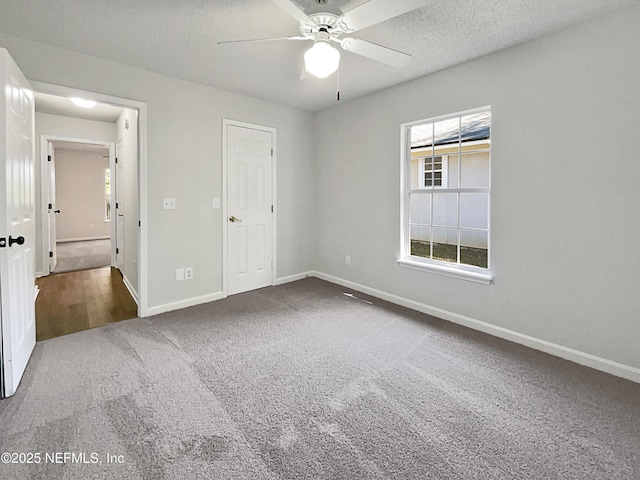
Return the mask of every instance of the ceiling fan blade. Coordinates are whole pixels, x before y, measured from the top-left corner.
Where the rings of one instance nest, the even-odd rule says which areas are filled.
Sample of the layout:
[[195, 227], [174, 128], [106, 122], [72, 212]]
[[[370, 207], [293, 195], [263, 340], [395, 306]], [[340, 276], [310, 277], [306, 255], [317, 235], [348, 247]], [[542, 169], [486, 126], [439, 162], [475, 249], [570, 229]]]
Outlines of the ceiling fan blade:
[[355, 8], [339, 17], [338, 22], [339, 26], [346, 32], [353, 32], [385, 21], [421, 7], [429, 3], [428, 0], [371, 0]]
[[312, 40], [314, 39], [302, 36], [293, 36], [289, 37], [266, 38], [256, 39], [246, 39], [238, 40], [218, 41], [217, 43], [218, 45], [223, 44], [244, 43], [257, 42], [263, 42], [283, 40]]
[[345, 50], [392, 66], [399, 67], [407, 65], [412, 59], [411, 55], [401, 52], [379, 45], [364, 40], [348, 37], [341, 40], [341, 47]]
[[276, 4], [285, 11], [291, 16], [300, 22], [311, 25], [315, 25], [313, 21], [294, 3], [290, 0], [271, 0]]

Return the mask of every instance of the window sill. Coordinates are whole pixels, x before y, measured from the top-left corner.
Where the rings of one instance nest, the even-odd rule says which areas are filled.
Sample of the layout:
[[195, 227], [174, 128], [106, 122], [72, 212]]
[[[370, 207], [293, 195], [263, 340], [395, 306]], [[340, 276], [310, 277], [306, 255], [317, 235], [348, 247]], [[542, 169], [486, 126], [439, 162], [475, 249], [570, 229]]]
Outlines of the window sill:
[[477, 271], [453, 266], [430, 263], [406, 259], [398, 259], [397, 262], [401, 267], [443, 275], [455, 278], [474, 282], [489, 285], [492, 281], [492, 274], [489, 270]]

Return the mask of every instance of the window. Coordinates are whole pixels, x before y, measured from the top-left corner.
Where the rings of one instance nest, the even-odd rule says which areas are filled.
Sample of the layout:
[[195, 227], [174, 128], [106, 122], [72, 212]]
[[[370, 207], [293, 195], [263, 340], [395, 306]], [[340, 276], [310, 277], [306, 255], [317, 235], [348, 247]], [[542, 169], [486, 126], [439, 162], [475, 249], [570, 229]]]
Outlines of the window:
[[447, 169], [443, 170], [443, 160], [447, 163], [447, 156], [437, 156], [435, 157], [425, 157], [420, 159], [420, 165], [421, 169], [420, 174], [420, 188], [441, 187], [446, 184], [446, 175]]
[[402, 241], [400, 265], [438, 272], [461, 278], [487, 283], [491, 280], [489, 257], [489, 241], [491, 113], [489, 107], [402, 125], [404, 141], [402, 171], [403, 184], [402, 199]]
[[106, 168], [105, 171], [105, 222], [111, 222], [111, 186], [110, 173], [110, 169]]

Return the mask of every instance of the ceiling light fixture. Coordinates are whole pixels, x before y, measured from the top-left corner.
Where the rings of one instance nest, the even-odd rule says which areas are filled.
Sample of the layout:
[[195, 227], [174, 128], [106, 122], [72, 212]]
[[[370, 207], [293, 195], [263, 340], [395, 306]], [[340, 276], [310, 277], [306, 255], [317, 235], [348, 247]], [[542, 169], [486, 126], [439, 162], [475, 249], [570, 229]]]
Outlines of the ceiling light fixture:
[[85, 108], [88, 109], [92, 108], [96, 105], [96, 101], [91, 100], [87, 100], [75, 97], [70, 99], [72, 103], [79, 107]]
[[306, 70], [313, 75], [319, 78], [325, 78], [334, 73], [338, 68], [340, 60], [340, 52], [329, 44], [329, 34], [321, 29], [316, 35], [313, 47], [306, 51], [304, 55], [305, 65]]

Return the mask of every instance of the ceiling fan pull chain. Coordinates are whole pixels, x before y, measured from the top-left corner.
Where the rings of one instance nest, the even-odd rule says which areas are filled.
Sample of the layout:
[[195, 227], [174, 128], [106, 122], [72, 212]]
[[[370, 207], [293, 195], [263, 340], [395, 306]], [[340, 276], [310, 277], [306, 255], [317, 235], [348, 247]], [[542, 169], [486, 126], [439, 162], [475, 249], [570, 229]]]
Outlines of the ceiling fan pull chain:
[[339, 75], [340, 70], [339, 65], [336, 74], [337, 72], [337, 92], [336, 96], [338, 103], [340, 100], [340, 73]]

